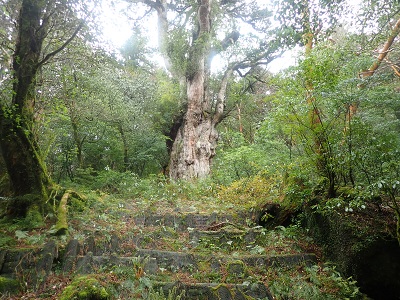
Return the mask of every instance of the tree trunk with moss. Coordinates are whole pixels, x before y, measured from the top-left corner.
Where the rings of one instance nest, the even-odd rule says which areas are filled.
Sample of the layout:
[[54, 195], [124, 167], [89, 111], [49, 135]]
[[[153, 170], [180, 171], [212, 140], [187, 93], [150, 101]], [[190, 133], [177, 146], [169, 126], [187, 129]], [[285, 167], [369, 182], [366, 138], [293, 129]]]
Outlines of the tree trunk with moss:
[[[43, 1], [35, 1], [23, 0], [18, 23], [18, 35], [13, 60], [13, 96], [11, 106], [3, 105], [0, 114], [1, 148], [16, 199], [20, 199], [14, 204], [15, 214], [23, 216], [33, 203], [29, 203], [40, 199], [44, 204], [48, 197], [47, 192], [50, 182], [38, 145], [33, 134], [36, 76], [39, 66], [41, 51], [46, 29], [46, 22], [42, 22]], [[25, 195], [33, 195], [29, 198]], [[25, 196], [23, 199], [17, 196]]]
[[51, 181], [48, 175], [39, 146], [34, 135], [34, 125], [36, 76], [42, 65], [66, 47], [75, 37], [84, 24], [79, 25], [69, 39], [64, 42], [60, 47], [44, 56], [43, 51], [43, 43], [51, 27], [51, 17], [54, 11], [55, 2], [39, 0], [23, 0], [20, 7], [19, 19], [17, 21], [17, 28], [18, 32], [13, 57], [13, 92], [12, 100], [8, 103], [3, 100], [1, 104], [0, 115], [0, 140], [1, 150], [14, 193], [13, 214], [24, 217], [31, 207], [43, 208], [48, 198], [48, 192], [51, 187]]

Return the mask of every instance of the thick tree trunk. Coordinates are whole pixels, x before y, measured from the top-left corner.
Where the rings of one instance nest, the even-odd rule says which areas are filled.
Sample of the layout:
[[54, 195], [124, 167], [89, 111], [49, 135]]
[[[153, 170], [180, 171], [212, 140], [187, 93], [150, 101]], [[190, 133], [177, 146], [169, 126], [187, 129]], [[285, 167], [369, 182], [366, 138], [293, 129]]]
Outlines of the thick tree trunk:
[[174, 179], [183, 179], [204, 178], [210, 174], [211, 161], [215, 154], [215, 149], [218, 135], [216, 130], [209, 120], [204, 120], [196, 127], [189, 125], [192, 121], [188, 121], [180, 130], [175, 140], [172, 153], [171, 152], [170, 171], [170, 177]]
[[211, 159], [215, 154], [215, 149], [218, 135], [216, 131], [215, 126], [210, 114], [205, 111], [211, 111], [206, 89], [205, 66], [205, 57], [203, 57], [200, 65], [196, 73], [187, 83], [187, 87], [188, 107], [182, 124], [175, 139], [171, 152], [170, 169], [170, 176], [174, 179], [181, 179], [202, 178], [207, 176], [210, 172]]
[[212, 109], [207, 90], [206, 77], [202, 76], [207, 72], [196, 74], [193, 79], [188, 81], [187, 96], [188, 94], [188, 107], [182, 123], [175, 138], [170, 156], [170, 177], [173, 179], [183, 179], [202, 178], [206, 177], [210, 174], [212, 159], [215, 155], [215, 151], [218, 139], [218, 133], [216, 127], [221, 121], [223, 117], [225, 103], [226, 91], [229, 79], [233, 73], [233, 69], [227, 69], [221, 82], [216, 104]]
[[13, 87], [13, 97], [11, 106], [3, 105], [0, 114], [0, 120], [1, 148], [8, 172], [17, 201], [14, 205], [15, 214], [23, 216], [32, 205], [41, 207], [48, 199], [47, 192], [50, 182], [38, 145], [33, 134], [35, 94], [35, 79], [39, 66], [39, 62], [47, 21], [41, 19], [45, 1], [23, 0], [21, 8], [18, 25], [18, 36], [13, 61], [14, 80]]
[[186, 70], [182, 73], [180, 68], [173, 68], [173, 53], [168, 52], [168, 44], [175, 41], [169, 40], [169, 27], [167, 15], [168, 9], [167, 0], [136, 0], [146, 4], [157, 11], [158, 17], [159, 43], [164, 59], [166, 67], [175, 79], [179, 82], [182, 89], [182, 102], [186, 110], [184, 115], [177, 120], [168, 135], [173, 141], [172, 146], [169, 140], [167, 145], [170, 155], [169, 174], [172, 179], [186, 179], [203, 178], [210, 174], [211, 161], [214, 156], [218, 137], [216, 127], [223, 117], [227, 84], [232, 72], [233, 67], [227, 70], [221, 84], [215, 105], [211, 104], [208, 86], [211, 58], [219, 51], [225, 50], [238, 39], [239, 33], [235, 31], [221, 43], [221, 49], [211, 49], [211, 14], [212, 0], [196, 0], [192, 5], [197, 5], [196, 24], [186, 63]]
[[1, 197], [7, 197], [11, 195], [12, 195], [12, 190], [11, 188], [9, 176], [6, 170], [6, 165], [2, 155], [1, 154], [2, 153], [1, 148], [1, 142], [0, 144], [0, 199], [1, 201]]
[[2, 152], [15, 195], [36, 194], [41, 195], [46, 198], [46, 190], [50, 182], [44, 165], [41, 159], [39, 148], [32, 135], [27, 132], [25, 123], [14, 119], [14, 117], [7, 116], [1, 115], [1, 146]]
[[[218, 139], [218, 134], [216, 127], [223, 119], [226, 91], [229, 79], [233, 73], [233, 69], [227, 69], [222, 80], [214, 109], [212, 110], [208, 95], [204, 77], [197, 74], [188, 84], [187, 92], [189, 101], [188, 109], [184, 118], [183, 123], [179, 129], [171, 151], [170, 168], [170, 177], [173, 179], [183, 179], [202, 178], [207, 177], [210, 173], [212, 159], [215, 155], [215, 151]], [[213, 111], [212, 115], [209, 111]]]
[[0, 112], [0, 145], [15, 196], [14, 214], [22, 217], [32, 209], [43, 208], [48, 199], [47, 193], [50, 188], [51, 182], [46, 170], [39, 147], [34, 135], [34, 119], [36, 76], [39, 69], [42, 65], [61, 51], [74, 39], [85, 23], [80, 23], [72, 34], [60, 47], [44, 56], [42, 52], [43, 42], [49, 32], [51, 18], [57, 6], [57, 1], [31, 0], [22, 0], [19, 18], [17, 22], [18, 33], [13, 58], [13, 95], [11, 105], [2, 101]]
[[183, 179], [204, 178], [210, 174], [211, 161], [214, 156], [218, 135], [215, 127], [218, 122], [213, 117], [208, 91], [209, 64], [208, 57], [210, 53], [211, 7], [211, 0], [198, 0], [199, 6], [197, 16], [198, 29], [194, 36], [196, 37], [193, 41], [190, 51], [188, 65], [186, 72], [186, 82], [187, 108], [183, 123], [179, 129], [172, 148], [170, 163], [170, 177], [173, 179]]

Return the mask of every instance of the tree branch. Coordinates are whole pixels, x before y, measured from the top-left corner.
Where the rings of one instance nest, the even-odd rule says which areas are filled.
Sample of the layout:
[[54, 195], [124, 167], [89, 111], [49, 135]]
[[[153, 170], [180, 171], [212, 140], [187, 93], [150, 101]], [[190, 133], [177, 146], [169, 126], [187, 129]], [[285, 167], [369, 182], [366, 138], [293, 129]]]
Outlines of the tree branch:
[[360, 77], [363, 78], [367, 77], [372, 76], [379, 67], [381, 63], [386, 57], [389, 52], [390, 52], [390, 48], [392, 45], [396, 37], [399, 35], [400, 31], [400, 19], [398, 19], [382, 49], [379, 51], [377, 59], [371, 66], [369, 69], [360, 73]]
[[[246, 60], [246, 59], [240, 62], [233, 63], [232, 65], [232, 69], [238, 73], [241, 77], [246, 77], [252, 68], [262, 65], [267, 65], [280, 56], [284, 53], [280, 53], [276, 55], [272, 55], [270, 56], [269, 54], [261, 53], [255, 58], [250, 60]], [[251, 69], [248, 71], [243, 75], [241, 71], [241, 70], [245, 69]]]
[[82, 28], [84, 26], [85, 22], [86, 21], [82, 20], [69, 39], [66, 40], [62, 46], [52, 52], [48, 53], [39, 63], [38, 61], [37, 68], [38, 68], [44, 64], [50, 59], [63, 50], [69, 45], [79, 32]]
[[240, 36], [240, 33], [236, 30], [234, 30], [222, 40], [220, 44], [220, 47], [213, 47], [210, 51], [209, 58], [208, 56], [208, 61], [211, 61], [214, 56], [226, 50], [227, 48], [236, 43]]
[[233, 69], [232, 68], [228, 68], [225, 72], [222, 80], [221, 83], [217, 98], [217, 100], [214, 117], [213, 118], [213, 122], [214, 124], [218, 124], [223, 119], [226, 97], [226, 93], [227, 87], [229, 80], [233, 73]]

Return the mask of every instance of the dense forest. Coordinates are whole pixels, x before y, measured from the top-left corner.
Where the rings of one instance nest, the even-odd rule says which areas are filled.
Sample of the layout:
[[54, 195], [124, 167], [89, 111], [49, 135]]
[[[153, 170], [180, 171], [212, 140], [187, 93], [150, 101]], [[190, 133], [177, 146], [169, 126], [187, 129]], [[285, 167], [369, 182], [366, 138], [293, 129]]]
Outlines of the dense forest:
[[[276, 201], [291, 218], [294, 214], [307, 224], [309, 211], [323, 215], [350, 215], [369, 211], [377, 217], [368, 220], [368, 226], [383, 228], [385, 237], [400, 241], [400, 2], [379, 0], [281, 0], [259, 1], [233, 0], [0, 0], [0, 195], [2, 224], [18, 224], [19, 233], [46, 226], [58, 236], [68, 233], [66, 211], [79, 210], [78, 200], [93, 192], [129, 198], [140, 193], [149, 198], [172, 199], [186, 193], [186, 197], [235, 198], [234, 207], [262, 209]], [[105, 20], [129, 22], [131, 36], [124, 37], [125, 45], [116, 47], [104, 34]], [[274, 217], [264, 211], [263, 222]], [[9, 232], [0, 237], [4, 241]]]

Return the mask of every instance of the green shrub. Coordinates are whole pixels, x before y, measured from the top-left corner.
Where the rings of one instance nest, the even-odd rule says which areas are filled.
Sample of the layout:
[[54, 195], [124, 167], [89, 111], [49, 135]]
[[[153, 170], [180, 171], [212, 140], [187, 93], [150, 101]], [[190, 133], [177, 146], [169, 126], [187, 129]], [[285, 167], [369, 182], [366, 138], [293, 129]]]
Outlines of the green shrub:
[[360, 293], [355, 281], [350, 278], [344, 278], [336, 271], [334, 267], [327, 266], [323, 268], [316, 265], [299, 270], [283, 270], [285, 269], [270, 271], [275, 273], [271, 274], [274, 278], [270, 283], [269, 288], [270, 290], [277, 300], [291, 299], [307, 299], [324, 300], [347, 299], [364, 299], [362, 294]]
[[176, 287], [172, 288], [174, 289], [169, 290], [168, 295], [166, 296], [161, 287], [159, 291], [156, 291], [152, 288], [149, 289], [149, 291], [148, 295], [144, 297], [144, 299], [151, 300], [179, 300], [184, 299], [185, 294], [185, 290], [180, 293], [179, 294]]
[[92, 275], [88, 275], [82, 276], [77, 277], [72, 281], [70, 285], [65, 288], [59, 300], [69, 300], [73, 299], [82, 300], [106, 300], [110, 299], [110, 295], [102, 284]]
[[135, 184], [138, 180], [138, 178], [135, 174], [127, 172], [120, 172], [112, 170], [95, 171], [90, 168], [86, 169], [81, 169], [77, 170], [74, 183], [84, 187], [87, 189], [101, 191], [107, 193], [124, 194], [128, 191], [130, 187], [135, 186]]
[[254, 205], [261, 204], [272, 201], [279, 201], [280, 192], [280, 188], [275, 179], [266, 177], [261, 175], [257, 175], [249, 178], [237, 180], [227, 186], [221, 186], [218, 193], [218, 197], [221, 201], [240, 204], [244, 207], [253, 207]]

